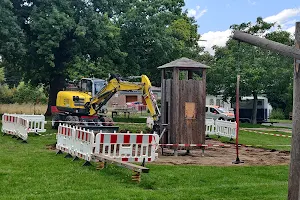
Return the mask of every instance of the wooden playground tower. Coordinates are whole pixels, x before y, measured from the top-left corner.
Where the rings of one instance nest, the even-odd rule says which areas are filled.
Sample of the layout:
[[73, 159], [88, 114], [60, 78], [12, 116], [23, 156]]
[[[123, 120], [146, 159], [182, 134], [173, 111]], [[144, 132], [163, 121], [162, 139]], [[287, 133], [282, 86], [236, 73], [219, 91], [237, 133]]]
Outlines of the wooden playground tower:
[[[206, 87], [206, 71], [209, 67], [205, 65], [187, 58], [180, 58], [157, 68], [161, 70], [161, 90], [162, 94], [161, 101], [161, 120], [162, 128], [166, 130], [162, 137], [161, 143], [166, 144], [205, 144], [205, 121]], [[173, 145], [174, 149], [174, 155], [177, 155], [177, 147]]]

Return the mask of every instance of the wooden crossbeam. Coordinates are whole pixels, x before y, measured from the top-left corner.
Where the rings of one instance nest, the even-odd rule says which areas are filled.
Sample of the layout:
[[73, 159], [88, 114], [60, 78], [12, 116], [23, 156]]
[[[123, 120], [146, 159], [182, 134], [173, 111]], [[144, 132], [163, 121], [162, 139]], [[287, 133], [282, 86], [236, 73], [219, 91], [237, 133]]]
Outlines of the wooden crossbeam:
[[300, 51], [298, 48], [286, 45], [276, 42], [263, 38], [242, 32], [243, 31], [234, 31], [233, 38], [233, 39], [237, 40], [253, 45], [279, 53], [279, 54], [287, 56], [300, 60]]
[[110, 163], [119, 165], [128, 169], [132, 170], [136, 172], [145, 173], [149, 173], [149, 168], [148, 168], [141, 166], [126, 162], [122, 161], [120, 161], [116, 159], [106, 156], [98, 154], [94, 154], [92, 157], [93, 160], [97, 161]]

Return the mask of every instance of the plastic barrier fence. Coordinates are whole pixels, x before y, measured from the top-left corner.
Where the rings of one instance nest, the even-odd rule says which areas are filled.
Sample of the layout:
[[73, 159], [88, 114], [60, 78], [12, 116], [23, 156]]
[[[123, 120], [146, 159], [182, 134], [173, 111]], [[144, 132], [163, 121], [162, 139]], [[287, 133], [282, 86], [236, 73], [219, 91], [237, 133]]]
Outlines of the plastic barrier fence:
[[206, 120], [205, 124], [206, 128], [206, 135], [216, 135], [230, 138], [231, 139], [235, 139], [236, 137], [236, 133], [237, 123], [235, 122], [219, 120], [207, 119]]
[[160, 137], [156, 134], [133, 134], [125, 133], [127, 134], [119, 133], [98, 133], [96, 136], [96, 142], [93, 131], [86, 130], [71, 126], [62, 124], [58, 128], [56, 149], [69, 154], [75, 157], [81, 158], [87, 161], [91, 161], [93, 155], [98, 155], [107, 156], [121, 161], [136, 162], [142, 162], [144, 161], [149, 162], [154, 161], [157, 157], [156, 151], [159, 146], [158, 142]]
[[93, 153], [93, 150], [95, 138], [93, 131], [86, 130], [82, 129], [75, 128], [74, 131], [75, 131], [74, 144], [74, 153], [70, 155], [75, 155], [75, 156], [83, 159], [87, 161], [91, 161], [91, 157]]
[[236, 138], [236, 130], [237, 126], [236, 122], [225, 121], [221, 120], [216, 120], [215, 123], [216, 131], [216, 135], [217, 135], [234, 139]]
[[10, 114], [6, 114], [6, 113], [2, 115], [2, 127], [1, 131], [6, 134], [12, 135], [16, 135], [16, 131], [17, 117], [13, 115]]
[[60, 125], [59, 124], [57, 136], [56, 134], [57, 140], [56, 149], [69, 154], [73, 156], [81, 158], [87, 161], [91, 161], [91, 157], [93, 153], [94, 141], [95, 136], [94, 135], [93, 131], [86, 130], [68, 125], [64, 125]]
[[45, 116], [43, 115], [27, 115], [17, 114], [17, 116], [24, 118], [22, 119], [27, 119], [29, 122], [29, 132], [46, 132], [45, 125], [47, 122], [45, 120]]
[[26, 141], [28, 137], [29, 127], [29, 121], [17, 115], [13, 114], [9, 114], [5, 113], [2, 117], [2, 132], [6, 134], [13, 135], [18, 137], [25, 141]]
[[107, 133], [98, 133], [96, 136], [95, 154], [99, 154], [113, 158], [123, 161], [134, 162], [143, 162], [143, 160], [150, 162], [155, 160], [157, 156], [156, 150], [158, 149], [159, 143], [159, 136], [156, 134], [137, 134]]
[[73, 155], [74, 143], [74, 128], [68, 125], [61, 125], [58, 127], [58, 131], [56, 137], [57, 141], [56, 148], [57, 149], [63, 152]]
[[206, 131], [205, 134], [208, 135], [215, 135], [215, 121], [212, 119], [206, 119], [205, 124]]
[[29, 121], [23, 118], [19, 117], [17, 117], [16, 131], [16, 135], [23, 140], [26, 141], [28, 137], [29, 127]]

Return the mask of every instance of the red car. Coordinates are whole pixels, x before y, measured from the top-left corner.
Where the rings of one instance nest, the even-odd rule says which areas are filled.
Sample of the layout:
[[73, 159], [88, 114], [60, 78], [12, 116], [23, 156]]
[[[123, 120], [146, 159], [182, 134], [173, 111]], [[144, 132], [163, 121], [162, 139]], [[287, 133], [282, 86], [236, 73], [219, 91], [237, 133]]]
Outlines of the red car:
[[146, 110], [146, 105], [145, 105], [141, 102], [135, 101], [137, 102], [127, 102], [126, 105], [127, 108], [134, 108], [139, 111], [144, 110]]

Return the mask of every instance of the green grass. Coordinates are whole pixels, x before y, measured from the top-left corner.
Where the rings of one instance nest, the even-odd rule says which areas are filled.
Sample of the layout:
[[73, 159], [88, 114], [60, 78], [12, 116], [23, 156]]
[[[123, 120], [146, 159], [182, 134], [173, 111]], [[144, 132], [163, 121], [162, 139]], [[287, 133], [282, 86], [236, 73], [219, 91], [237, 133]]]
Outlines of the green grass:
[[[239, 131], [239, 144], [247, 145], [251, 145], [257, 147], [265, 149], [270, 149], [279, 150], [290, 151], [291, 147], [289, 146], [280, 146], [283, 145], [290, 145], [291, 143], [291, 138], [279, 137], [272, 136], [270, 135], [266, 135], [244, 131]], [[220, 141], [226, 143], [235, 143], [235, 140], [231, 140], [228, 138], [222, 137], [218, 138], [217, 136], [209, 136], [212, 138]]]
[[[242, 166], [222, 167], [200, 166], [171, 166], [147, 165], [150, 169], [150, 174], [142, 174], [142, 180], [140, 184], [131, 182], [131, 171], [111, 165], [107, 168], [100, 171], [96, 171], [95, 166], [82, 167], [83, 161], [77, 161], [73, 162], [69, 159], [63, 158], [63, 155], [55, 155], [55, 151], [47, 149], [46, 146], [55, 143], [55, 135], [39, 136], [29, 135], [28, 144], [23, 143], [6, 135], [0, 138], [0, 199], [118, 199], [186, 199], [243, 200], [257, 199], [264, 200], [277, 200], [286, 199], [287, 195], [288, 171], [288, 166], [258, 166], [252, 167]], [[256, 134], [250, 134], [241, 132], [240, 139], [248, 142], [252, 139], [253, 143], [257, 143], [256, 137], [261, 136]], [[265, 140], [269, 141], [271, 136], [266, 136], [257, 140], [260, 141]], [[50, 130], [46, 133], [54, 133], [54, 130]]]
[[241, 128], [270, 128], [268, 129], [273, 128], [283, 128], [288, 129], [287, 127], [283, 127], [271, 126], [258, 124], [244, 123], [240, 123], [239, 126]]

